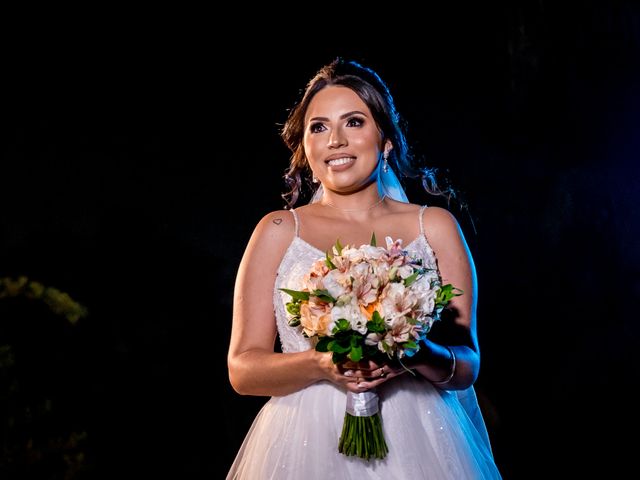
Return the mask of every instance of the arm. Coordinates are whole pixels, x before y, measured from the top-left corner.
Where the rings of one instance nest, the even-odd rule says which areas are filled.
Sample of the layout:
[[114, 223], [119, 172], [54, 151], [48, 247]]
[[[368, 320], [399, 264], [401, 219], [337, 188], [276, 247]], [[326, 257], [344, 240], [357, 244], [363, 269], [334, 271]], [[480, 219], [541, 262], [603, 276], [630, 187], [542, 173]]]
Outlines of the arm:
[[294, 234], [294, 223], [291, 212], [277, 211], [265, 216], [257, 225], [248, 243], [239, 267], [234, 292], [233, 319], [228, 356], [229, 380], [234, 389], [238, 394], [268, 396], [292, 393], [322, 379], [336, 380], [338, 373], [328, 354], [317, 352], [313, 349], [302, 352], [284, 354], [273, 351], [277, 334], [273, 303], [273, 290], [278, 266]]
[[438, 207], [432, 207], [425, 210], [424, 219], [425, 233], [438, 261], [438, 265], [444, 284], [450, 283], [462, 290], [465, 294], [453, 298], [448, 307], [450, 318], [440, 320], [453, 323], [446, 327], [448, 332], [452, 332], [451, 339], [445, 343], [455, 354], [455, 374], [449, 381], [443, 384], [437, 384], [448, 377], [452, 368], [452, 357], [444, 344], [435, 343], [428, 336], [424, 346], [410, 364], [411, 368], [441, 388], [450, 389], [464, 389], [472, 385], [478, 376], [480, 361], [476, 322], [477, 292], [477, 281], [474, 263], [463, 234], [454, 216], [446, 210]]

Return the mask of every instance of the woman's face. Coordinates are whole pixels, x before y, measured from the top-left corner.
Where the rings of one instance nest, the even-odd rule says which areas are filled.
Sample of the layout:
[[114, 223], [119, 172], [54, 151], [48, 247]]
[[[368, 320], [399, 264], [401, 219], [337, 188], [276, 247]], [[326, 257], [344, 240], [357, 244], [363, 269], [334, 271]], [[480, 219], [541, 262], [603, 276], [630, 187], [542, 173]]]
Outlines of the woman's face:
[[310, 102], [304, 120], [305, 124], [303, 146], [310, 168], [326, 189], [344, 192], [355, 191], [369, 184], [375, 177], [381, 149], [382, 137], [368, 107], [352, 89], [340, 86], [328, 86], [317, 93]]

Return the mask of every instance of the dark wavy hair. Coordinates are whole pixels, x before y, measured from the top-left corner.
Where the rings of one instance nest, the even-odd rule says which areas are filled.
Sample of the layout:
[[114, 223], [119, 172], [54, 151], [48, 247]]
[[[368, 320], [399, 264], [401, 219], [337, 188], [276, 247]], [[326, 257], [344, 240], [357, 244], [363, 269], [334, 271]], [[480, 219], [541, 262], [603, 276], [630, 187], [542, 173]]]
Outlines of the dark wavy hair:
[[413, 156], [407, 144], [404, 123], [398, 113], [392, 96], [386, 84], [375, 71], [355, 61], [338, 58], [322, 67], [308, 83], [300, 101], [291, 109], [281, 132], [281, 137], [292, 153], [289, 167], [284, 175], [288, 190], [282, 195], [290, 209], [296, 204], [303, 188], [313, 189], [310, 170], [303, 146], [304, 120], [310, 102], [318, 92], [328, 86], [343, 86], [349, 88], [357, 94], [369, 108], [378, 127], [382, 133], [383, 140], [390, 140], [393, 146], [387, 162], [401, 181], [405, 178], [419, 178], [425, 190], [431, 194], [449, 196], [447, 192], [441, 190], [437, 185], [435, 169], [415, 166]]

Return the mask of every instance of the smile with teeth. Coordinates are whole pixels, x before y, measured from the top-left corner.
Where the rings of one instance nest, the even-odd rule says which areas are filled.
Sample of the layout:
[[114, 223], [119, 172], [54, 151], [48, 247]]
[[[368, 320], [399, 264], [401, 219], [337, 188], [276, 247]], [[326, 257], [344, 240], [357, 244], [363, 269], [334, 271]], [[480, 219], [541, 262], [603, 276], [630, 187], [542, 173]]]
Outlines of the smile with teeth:
[[354, 159], [351, 157], [344, 157], [342, 158], [334, 159], [327, 162], [328, 165], [331, 166], [345, 165], [345, 164], [353, 162]]

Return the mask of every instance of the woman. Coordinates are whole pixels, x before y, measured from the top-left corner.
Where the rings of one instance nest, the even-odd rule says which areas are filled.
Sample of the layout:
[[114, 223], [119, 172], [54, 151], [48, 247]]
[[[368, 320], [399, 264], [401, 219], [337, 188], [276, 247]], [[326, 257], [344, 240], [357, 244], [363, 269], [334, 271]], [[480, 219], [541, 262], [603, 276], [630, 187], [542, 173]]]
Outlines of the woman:
[[[291, 187], [288, 196], [290, 209], [269, 213], [257, 224], [240, 264], [235, 288], [232, 332], [228, 355], [229, 379], [238, 394], [272, 397], [259, 412], [226, 478], [231, 479], [365, 479], [369, 478], [500, 479], [472, 386], [478, 375], [480, 357], [476, 329], [476, 279], [472, 258], [455, 217], [445, 209], [409, 204], [397, 177], [419, 177], [429, 193], [438, 193], [430, 171], [413, 167], [393, 99], [377, 73], [355, 62], [338, 59], [320, 69], [289, 116], [281, 135], [293, 154], [287, 177]], [[451, 300], [448, 330], [456, 333], [438, 344], [427, 336], [417, 354], [403, 362], [414, 375], [396, 363], [334, 364], [330, 352], [317, 351], [312, 340], [287, 323], [286, 302], [291, 298], [280, 288], [294, 288], [314, 261], [329, 251], [339, 237], [341, 244], [360, 245], [369, 243], [373, 233], [379, 238], [405, 239], [403, 248], [438, 270], [443, 280], [465, 292]], [[344, 419], [347, 394], [374, 391], [379, 395], [382, 421], [388, 454], [382, 459], [365, 459], [340, 453], [337, 447]], [[316, 190], [310, 203], [294, 209], [306, 179], [311, 177]], [[278, 335], [283, 353], [273, 348]]]

